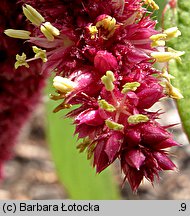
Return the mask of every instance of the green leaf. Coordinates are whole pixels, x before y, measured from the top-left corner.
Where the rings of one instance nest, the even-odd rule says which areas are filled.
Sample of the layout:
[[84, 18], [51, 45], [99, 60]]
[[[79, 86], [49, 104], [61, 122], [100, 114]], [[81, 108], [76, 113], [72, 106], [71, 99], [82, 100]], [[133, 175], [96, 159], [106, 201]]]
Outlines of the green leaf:
[[[76, 138], [73, 137], [74, 127], [75, 126], [71, 125], [71, 120], [62, 118], [69, 110], [61, 111], [55, 115], [52, 111], [60, 102], [60, 100], [58, 104], [54, 101], [50, 100], [47, 103], [47, 108], [48, 126], [47, 130], [49, 146], [57, 169], [58, 175], [66, 190], [70, 199], [120, 199], [119, 188], [113, 175], [112, 170], [108, 169], [104, 171], [100, 174], [96, 174], [92, 166], [85, 153], [79, 153], [76, 147]], [[49, 86], [47, 90], [49, 93], [54, 92]]]
[[190, 29], [190, 1], [184, 0], [180, 0], [179, 2], [178, 0], [178, 5], [177, 10], [173, 11], [171, 10], [167, 11], [165, 18], [165, 26], [166, 28], [174, 26], [178, 26], [179, 30], [181, 31], [182, 35], [176, 39], [173, 39], [167, 43], [168, 46], [181, 51], [185, 51], [185, 55], [182, 56], [182, 63], [176, 62], [177, 61], [170, 62], [169, 67], [169, 72], [177, 78], [173, 80], [173, 85], [179, 89], [183, 95], [185, 99], [178, 100], [177, 103], [178, 108], [179, 112], [182, 122], [184, 128], [186, 132], [190, 139], [190, 83]]

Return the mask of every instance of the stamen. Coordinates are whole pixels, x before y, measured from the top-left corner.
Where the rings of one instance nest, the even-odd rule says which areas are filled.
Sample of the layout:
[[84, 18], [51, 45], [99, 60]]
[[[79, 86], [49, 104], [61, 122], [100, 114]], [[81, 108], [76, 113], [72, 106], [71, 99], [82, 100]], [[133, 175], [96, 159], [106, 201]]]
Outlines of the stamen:
[[167, 68], [163, 68], [162, 70], [162, 74], [159, 75], [164, 78], [169, 82], [170, 82], [170, 79], [175, 79], [175, 77], [168, 73], [169, 72], [165, 69]]
[[119, 124], [108, 119], [104, 121], [106, 122], [105, 123], [108, 128], [114, 130], [119, 130], [119, 131], [124, 129], [124, 125], [120, 124]]
[[165, 85], [166, 93], [172, 98], [176, 99], [180, 99], [184, 98], [182, 94], [180, 93], [179, 89], [178, 89], [171, 84], [170, 82], [166, 82]]
[[35, 9], [31, 6], [27, 4], [26, 3], [25, 8], [23, 5], [22, 9], [23, 7], [23, 12], [24, 14], [31, 23], [37, 26], [40, 26], [44, 21], [45, 23], [45, 20], [43, 16]]
[[124, 94], [130, 91], [136, 91], [137, 89], [140, 85], [140, 83], [138, 82], [128, 82], [130, 83], [126, 83], [123, 87], [122, 92]]
[[108, 15], [105, 16], [105, 17], [96, 23], [96, 26], [97, 28], [102, 27], [107, 30], [110, 31], [111, 31], [115, 28], [116, 24], [116, 19]]
[[98, 103], [100, 107], [101, 108], [109, 112], [114, 112], [116, 109], [113, 105], [109, 104], [106, 100], [102, 99], [103, 100], [99, 100]]
[[115, 79], [114, 75], [112, 71], [108, 71], [107, 70], [106, 75], [104, 75], [101, 79], [102, 83], [104, 84], [107, 91], [113, 91], [114, 87], [113, 81], [114, 83]]
[[41, 58], [44, 63], [47, 62], [46, 50], [41, 50], [43, 49], [36, 47], [38, 46], [32, 46], [34, 53], [36, 53], [35, 58]]
[[148, 116], [141, 114], [134, 114], [136, 115], [132, 115], [128, 117], [128, 123], [133, 124], [143, 123], [149, 121], [149, 120]]
[[106, 35], [105, 35], [102, 37], [106, 40], [111, 37], [114, 33], [116, 29], [120, 25], [116, 24], [116, 19], [108, 15], [104, 14], [102, 16], [101, 14], [98, 18], [98, 22], [97, 20], [96, 27], [98, 28], [102, 28], [106, 30], [106, 32], [107, 30]]
[[31, 32], [23, 30], [8, 29], [7, 29], [3, 32], [8, 36], [13, 38], [24, 39], [30, 39], [30, 36]]
[[91, 39], [95, 39], [98, 32], [98, 30], [96, 26], [94, 26], [90, 25], [89, 28], [89, 30], [91, 35]]
[[178, 29], [177, 27], [172, 27], [170, 28], [165, 30], [163, 33], [167, 35], [166, 40], [169, 40], [173, 38], [176, 38], [181, 35], [181, 33]]
[[76, 86], [76, 84], [72, 81], [67, 78], [64, 78], [60, 76], [56, 76], [53, 80], [53, 85], [56, 89], [62, 93], [68, 93], [72, 91]]
[[182, 51], [177, 51], [170, 48], [168, 48], [168, 52], [153, 52], [152, 51], [151, 56], [156, 59], [157, 62], [167, 62], [171, 60], [171, 59], [175, 59], [179, 61], [181, 61], [181, 60], [180, 56], [184, 54], [186, 52]]
[[156, 1], [150, 0], [144, 0], [144, 3], [148, 5], [153, 9], [155, 10], [159, 10], [159, 6], [154, 2]]
[[17, 60], [15, 64], [15, 69], [16, 69], [21, 66], [25, 66], [25, 67], [29, 68], [29, 66], [26, 60], [26, 54], [24, 53], [22, 53], [21, 57], [18, 53], [16, 56], [16, 60]]
[[165, 40], [167, 36], [166, 34], [155, 34], [157, 35], [153, 35], [149, 38], [152, 40], [151, 46], [153, 47], [160, 46], [165, 46]]
[[46, 22], [40, 26], [40, 29], [41, 31], [44, 35], [49, 41], [53, 41], [54, 40], [54, 36], [58, 36], [60, 33], [58, 29], [53, 26], [50, 22]]

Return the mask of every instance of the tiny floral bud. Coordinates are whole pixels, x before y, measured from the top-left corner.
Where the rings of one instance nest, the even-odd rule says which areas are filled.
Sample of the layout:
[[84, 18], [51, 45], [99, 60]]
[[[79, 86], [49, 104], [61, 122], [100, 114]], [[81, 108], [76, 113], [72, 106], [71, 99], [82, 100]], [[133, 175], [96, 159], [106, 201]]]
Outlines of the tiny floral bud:
[[41, 58], [43, 62], [47, 62], [46, 50], [41, 50], [43, 49], [36, 47], [38, 46], [32, 46], [34, 53], [36, 53], [35, 58]]
[[144, 0], [144, 3], [148, 5], [153, 9], [155, 10], [159, 10], [159, 6], [154, 2], [156, 1], [150, 0]]
[[31, 32], [23, 30], [16, 30], [12, 29], [8, 29], [3, 32], [8, 36], [13, 38], [24, 39], [30, 39], [30, 36]]
[[106, 100], [102, 99], [103, 100], [99, 100], [98, 103], [100, 107], [101, 108], [109, 112], [114, 112], [116, 109], [113, 105], [109, 104]]
[[53, 80], [53, 86], [59, 91], [63, 93], [67, 93], [72, 91], [75, 88], [76, 84], [72, 81], [67, 78], [64, 78], [60, 76], [56, 76]]
[[132, 115], [128, 117], [128, 123], [133, 124], [143, 123], [149, 121], [149, 120], [148, 116], [141, 114], [134, 114], [136, 115]]
[[175, 38], [181, 35], [181, 33], [178, 29], [177, 27], [172, 27], [170, 28], [165, 30], [163, 33], [167, 35], [166, 40], [171, 40], [169, 39]]
[[114, 75], [112, 71], [108, 71], [107, 70], [106, 75], [104, 75], [101, 79], [102, 83], [104, 84], [107, 91], [112, 91], [114, 88], [114, 84], [112, 83], [116, 80], [115, 79]]
[[140, 83], [138, 82], [129, 82], [131, 83], [126, 83], [123, 87], [122, 93], [124, 94], [130, 91], [136, 91], [137, 89], [140, 85]]
[[105, 119], [105, 125], [106, 123], [107, 127], [113, 130], [114, 130], [118, 131], [123, 130], [124, 126], [124, 125], [116, 123], [117, 122], [112, 121], [107, 119], [106, 121]]
[[112, 53], [105, 51], [98, 51], [96, 54], [96, 55], [94, 59], [94, 65], [101, 73], [105, 74], [105, 72], [109, 70], [113, 70], [117, 69], [118, 65], [117, 60], [112, 54]]
[[24, 53], [23, 52], [21, 56], [17, 54], [16, 56], [16, 60], [17, 60], [15, 64], [15, 69], [16, 69], [21, 66], [25, 66], [25, 67], [29, 68], [29, 66], [27, 62], [26, 61], [26, 54]]
[[24, 14], [31, 23], [37, 26], [40, 26], [44, 21], [45, 23], [45, 20], [41, 14], [35, 9], [31, 6], [27, 4], [26, 3], [25, 8], [23, 5], [23, 12]]

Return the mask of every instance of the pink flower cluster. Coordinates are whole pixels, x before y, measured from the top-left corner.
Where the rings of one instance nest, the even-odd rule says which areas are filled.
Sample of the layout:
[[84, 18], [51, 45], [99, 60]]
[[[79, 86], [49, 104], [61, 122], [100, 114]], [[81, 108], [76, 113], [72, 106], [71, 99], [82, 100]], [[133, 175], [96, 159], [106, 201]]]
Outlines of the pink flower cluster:
[[[178, 146], [168, 131], [156, 121], [161, 113], [148, 111], [159, 99], [167, 96], [168, 92], [160, 83], [164, 73], [152, 67], [157, 57], [160, 62], [169, 60], [171, 56], [178, 58], [176, 52], [167, 52], [163, 57], [158, 54], [155, 58], [152, 54], [158, 51], [152, 42], [163, 44], [165, 38], [171, 35], [171, 31], [164, 34], [155, 30], [156, 21], [151, 18], [151, 14], [147, 9], [147, 4], [154, 9], [158, 9], [154, 1], [128, 0], [89, 0], [85, 1], [77, 0], [73, 1], [65, 0], [28, 0], [23, 2], [31, 5], [42, 14], [44, 18], [60, 31], [60, 34], [55, 35], [53, 27], [49, 28], [49, 24], [41, 24], [47, 29], [45, 33], [37, 28], [29, 41], [36, 45], [46, 49], [47, 61], [43, 66], [42, 72], [48, 72], [55, 71], [57, 75], [54, 80], [54, 85], [57, 90], [58, 95], [53, 95], [52, 99], [63, 101], [54, 111], [58, 111], [76, 105], [81, 105], [68, 113], [66, 117], [72, 117], [76, 126], [75, 134], [80, 138], [85, 140], [77, 146], [80, 151], [87, 151], [88, 158], [93, 157], [93, 163], [98, 174], [119, 158], [123, 173], [134, 191], [138, 188], [144, 177], [150, 181], [154, 181], [155, 176], [159, 176], [159, 172], [163, 170], [174, 170], [175, 166], [168, 156], [167, 147]], [[172, 91], [168, 77], [166, 88]], [[149, 39], [157, 35], [155, 40]]]

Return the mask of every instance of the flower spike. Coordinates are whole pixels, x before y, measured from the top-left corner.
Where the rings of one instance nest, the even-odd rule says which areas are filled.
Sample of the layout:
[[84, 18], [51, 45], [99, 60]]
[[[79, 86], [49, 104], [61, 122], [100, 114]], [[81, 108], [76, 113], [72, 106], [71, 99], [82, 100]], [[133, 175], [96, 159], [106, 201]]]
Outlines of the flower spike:
[[[173, 78], [166, 69], [165, 65], [159, 70], [154, 67], [155, 62], [168, 62], [173, 59], [179, 61], [184, 52], [167, 48], [167, 41], [182, 35], [176, 26], [162, 31], [157, 31], [155, 27], [157, 22], [151, 17], [152, 11], [160, 8], [153, 0], [143, 0], [113, 1], [109, 0], [101, 1], [90, 0], [86, 1], [53, 1], [53, 0], [34, 2], [26, 0], [27, 3], [31, 2], [36, 9], [28, 5], [23, 6], [23, 11], [27, 18], [36, 26], [31, 32], [24, 32], [4, 31], [9, 35], [28, 40], [33, 46], [34, 58], [26, 60], [26, 55], [17, 56], [16, 68], [22, 65], [28, 66], [27, 62], [42, 59], [43, 63], [42, 72], [57, 74], [52, 81], [58, 95], [51, 95], [51, 99], [61, 102], [52, 112], [56, 112], [78, 105], [65, 116], [73, 118], [73, 123], [76, 127], [75, 132], [83, 142], [77, 146], [80, 152], [86, 152], [87, 158], [92, 160], [97, 173], [101, 172], [118, 158], [124, 177], [124, 181], [128, 181], [133, 191], [137, 190], [144, 178], [153, 183], [155, 176], [159, 176], [160, 171], [169, 170], [174, 170], [175, 166], [169, 157], [168, 148], [179, 145], [173, 140], [173, 136], [156, 120], [162, 115], [157, 112], [150, 112], [150, 108], [161, 99], [167, 97], [178, 99], [183, 97], [179, 90], [172, 85], [170, 79]], [[144, 3], [151, 7], [151, 12], [148, 7], [144, 7]]]

